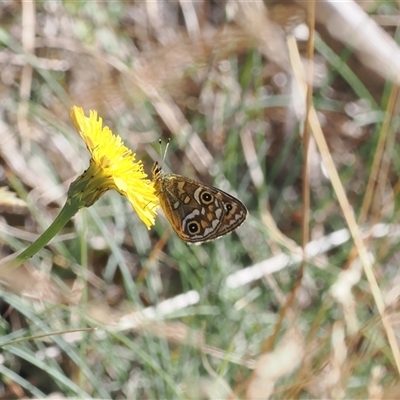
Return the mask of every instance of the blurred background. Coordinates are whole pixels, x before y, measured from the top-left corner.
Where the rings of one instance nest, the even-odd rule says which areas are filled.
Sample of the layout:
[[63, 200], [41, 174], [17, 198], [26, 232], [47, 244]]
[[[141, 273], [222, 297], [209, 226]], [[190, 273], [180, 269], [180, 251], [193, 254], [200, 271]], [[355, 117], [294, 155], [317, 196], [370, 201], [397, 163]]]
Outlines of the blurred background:
[[[65, 201], [68, 187], [88, 166], [90, 157], [68, 114], [73, 105], [98, 112], [108, 126], [142, 159], [147, 173], [163, 155], [157, 140], [170, 141], [163, 169], [213, 185], [238, 197], [249, 209], [249, 218], [237, 231], [216, 241], [192, 247], [178, 239], [160, 210], [155, 225], [149, 232], [123, 197], [108, 191], [94, 206], [80, 211], [53, 241], [23, 266], [0, 277], [0, 399], [65, 397], [129, 399], [336, 398], [394, 398], [399, 389], [398, 357], [387, 339], [372, 293], [375, 289], [383, 299], [390, 323], [396, 334], [399, 287], [398, 171], [398, 93], [400, 54], [396, 39], [400, 15], [398, 1], [346, 2], [163, 0], [135, 1], [8, 1], [0, 2], [0, 258], [26, 248], [51, 224]], [[361, 230], [379, 287], [367, 280], [349, 231]], [[307, 105], [313, 105], [328, 146], [325, 153], [306, 132]], [[330, 181], [338, 174], [355, 221], [344, 218], [343, 202]]]

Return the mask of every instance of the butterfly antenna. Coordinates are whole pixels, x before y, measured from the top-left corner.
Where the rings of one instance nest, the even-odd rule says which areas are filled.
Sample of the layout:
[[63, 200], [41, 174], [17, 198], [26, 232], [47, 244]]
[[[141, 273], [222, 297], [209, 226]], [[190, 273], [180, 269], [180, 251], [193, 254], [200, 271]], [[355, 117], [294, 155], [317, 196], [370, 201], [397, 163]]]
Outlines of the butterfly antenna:
[[158, 141], [159, 145], [159, 154], [161, 158], [162, 155], [162, 140], [160, 137]]
[[[170, 140], [172, 139], [168, 138], [167, 144], [166, 144], [162, 158], [162, 162], [161, 164], [163, 165], [161, 165], [163, 168], [165, 160], [167, 152], [170, 142]], [[163, 140], [159, 139], [160, 150], [160, 154], [162, 154], [162, 141]]]

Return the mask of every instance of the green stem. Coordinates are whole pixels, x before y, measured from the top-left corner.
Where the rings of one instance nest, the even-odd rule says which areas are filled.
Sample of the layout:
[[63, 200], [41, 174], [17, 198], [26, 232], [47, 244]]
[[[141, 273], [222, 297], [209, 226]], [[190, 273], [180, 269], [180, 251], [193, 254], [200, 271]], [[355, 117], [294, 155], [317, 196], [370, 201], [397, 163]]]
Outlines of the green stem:
[[0, 272], [3, 272], [5, 269], [10, 270], [18, 267], [42, 249], [45, 245], [49, 243], [52, 238], [56, 236], [59, 232], [83, 205], [78, 201], [74, 201], [74, 199], [69, 198], [54, 221], [40, 237], [23, 251], [10, 260], [6, 260], [2, 265], [0, 263]]

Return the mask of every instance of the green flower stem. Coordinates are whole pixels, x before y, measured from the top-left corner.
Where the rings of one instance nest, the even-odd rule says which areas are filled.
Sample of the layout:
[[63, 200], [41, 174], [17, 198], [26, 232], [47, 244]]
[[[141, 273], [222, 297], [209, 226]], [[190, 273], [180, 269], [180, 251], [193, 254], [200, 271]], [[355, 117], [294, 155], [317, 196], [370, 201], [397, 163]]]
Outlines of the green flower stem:
[[60, 231], [82, 206], [81, 203], [73, 198], [69, 198], [54, 221], [38, 239], [13, 259], [6, 262], [0, 266], [0, 272], [4, 272], [4, 269], [10, 270], [18, 267], [34, 255], [46, 245], [50, 242], [51, 239], [57, 235]]
[[10, 260], [5, 260], [0, 266], [0, 274], [18, 267], [44, 247], [56, 235], [77, 212], [81, 207], [88, 207], [95, 203], [105, 192], [111, 188], [113, 181], [110, 177], [104, 174], [102, 169], [91, 159], [89, 168], [73, 182], [72, 182], [68, 191], [68, 198], [65, 204], [56, 218], [46, 231], [33, 243], [26, 249]]

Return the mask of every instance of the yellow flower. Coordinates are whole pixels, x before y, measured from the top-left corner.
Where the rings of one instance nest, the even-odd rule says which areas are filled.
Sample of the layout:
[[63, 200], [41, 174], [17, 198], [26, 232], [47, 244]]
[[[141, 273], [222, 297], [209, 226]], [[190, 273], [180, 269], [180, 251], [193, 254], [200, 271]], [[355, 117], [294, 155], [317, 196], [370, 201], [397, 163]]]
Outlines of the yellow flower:
[[114, 189], [127, 198], [141, 219], [149, 229], [154, 224], [158, 201], [155, 195], [153, 184], [147, 177], [141, 161], [135, 161], [135, 154], [123, 144], [122, 140], [119, 136], [115, 136], [109, 128], [102, 126], [102, 118], [98, 117], [96, 111], [90, 111], [90, 116], [86, 118], [82, 109], [74, 106], [71, 110], [71, 116], [76, 128], [84, 141], [91, 155], [90, 166], [71, 186], [69, 192], [69, 200], [78, 202], [87, 207], [91, 205], [101, 197], [107, 190]]

